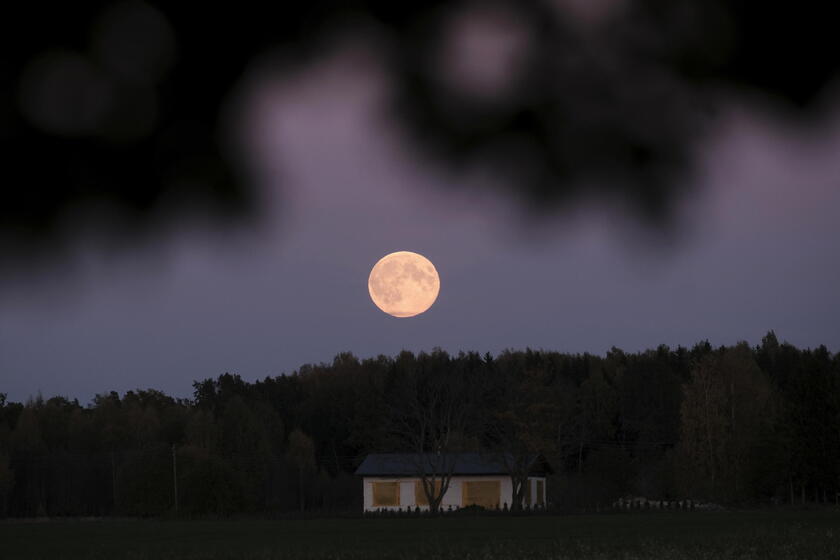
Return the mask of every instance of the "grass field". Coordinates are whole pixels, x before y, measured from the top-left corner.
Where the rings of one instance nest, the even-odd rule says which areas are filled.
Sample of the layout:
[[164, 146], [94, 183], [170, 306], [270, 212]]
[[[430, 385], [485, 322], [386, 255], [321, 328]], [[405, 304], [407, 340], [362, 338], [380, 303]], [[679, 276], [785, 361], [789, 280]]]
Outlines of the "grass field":
[[771, 559], [799, 559], [840, 558], [840, 510], [796, 511], [651, 513], [517, 517], [452, 517], [448, 518], [184, 521], [166, 520], [94, 520], [90, 521], [0, 522], [0, 556], [3, 560], [24, 559], [229, 559], [239, 558], [276, 559], [286, 558], [373, 559], [387, 558], [420, 559], [613, 559], [726, 559], [730, 558]]

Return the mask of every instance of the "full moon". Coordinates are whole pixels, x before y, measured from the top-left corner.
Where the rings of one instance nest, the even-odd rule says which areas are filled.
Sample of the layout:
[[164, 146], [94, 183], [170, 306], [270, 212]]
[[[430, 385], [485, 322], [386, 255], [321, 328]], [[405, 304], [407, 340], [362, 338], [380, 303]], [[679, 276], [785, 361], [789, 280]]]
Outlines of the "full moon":
[[368, 287], [371, 299], [380, 310], [395, 317], [411, 317], [424, 312], [430, 308], [438, 296], [440, 288], [439, 276], [432, 262], [422, 255], [412, 252], [401, 251], [387, 254], [375, 264], [368, 279]]

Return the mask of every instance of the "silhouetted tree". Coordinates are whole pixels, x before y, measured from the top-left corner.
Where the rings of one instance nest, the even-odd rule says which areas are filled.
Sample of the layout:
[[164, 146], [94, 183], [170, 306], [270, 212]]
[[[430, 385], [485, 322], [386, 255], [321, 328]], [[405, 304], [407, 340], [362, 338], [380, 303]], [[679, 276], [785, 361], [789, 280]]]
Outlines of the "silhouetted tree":
[[715, 349], [706, 341], [689, 349], [660, 347], [635, 354], [613, 349], [605, 356], [537, 351], [506, 351], [496, 357], [467, 353], [452, 356], [443, 351], [359, 360], [350, 354], [339, 354], [331, 363], [302, 366], [297, 372], [250, 383], [231, 373], [195, 383], [195, 400], [174, 399], [156, 390], [98, 394], [87, 407], [64, 397], [34, 398], [23, 404], [9, 401], [0, 393], [0, 515], [159, 515], [173, 508], [172, 445], [176, 444], [180, 509], [189, 514], [223, 514], [321, 508], [359, 510], [361, 498], [353, 470], [366, 453], [394, 451], [413, 454], [430, 508], [438, 509], [452, 474], [447, 452], [476, 451], [508, 460], [514, 483], [514, 509], [521, 505], [526, 475], [536, 454], [543, 453], [557, 472], [546, 487], [550, 501], [565, 507], [586, 507], [631, 493], [657, 499], [712, 499], [725, 503], [760, 503], [785, 500], [826, 502], [840, 490], [840, 357], [823, 347], [802, 350], [781, 341], [771, 331], [754, 350], [743, 344]]
[[449, 487], [454, 467], [454, 452], [467, 450], [475, 445], [474, 438], [484, 421], [479, 406], [483, 385], [478, 374], [483, 360], [475, 354], [463, 355], [453, 359], [444, 351], [437, 349], [429, 354], [421, 353], [416, 357], [409, 352], [403, 351], [394, 362], [395, 373], [393, 380], [396, 386], [389, 403], [390, 428], [396, 445], [413, 456], [413, 463], [431, 512], [437, 513], [443, 498]]
[[511, 510], [517, 511], [522, 509], [528, 486], [529, 477], [542, 455], [552, 445], [555, 434], [554, 427], [559, 420], [558, 402], [551, 398], [553, 392], [543, 365], [535, 365], [526, 369], [509, 363], [510, 354], [503, 354], [493, 365], [500, 370], [494, 377], [497, 384], [496, 398], [489, 403], [488, 436], [491, 456], [503, 463], [511, 477], [512, 489]]
[[683, 480], [695, 494], [714, 499], [742, 500], [752, 495], [753, 471], [761, 459], [755, 455], [760, 443], [770, 435], [774, 420], [772, 389], [765, 374], [760, 370], [746, 344], [740, 344], [702, 359], [693, 369], [691, 380], [685, 387], [685, 398], [682, 405], [682, 436], [679, 452], [686, 472]]
[[297, 471], [298, 477], [298, 492], [300, 511], [305, 511], [305, 499], [304, 476], [316, 469], [316, 463], [314, 449], [314, 444], [311, 438], [297, 428], [290, 433], [287, 454], [288, 459], [294, 466]]

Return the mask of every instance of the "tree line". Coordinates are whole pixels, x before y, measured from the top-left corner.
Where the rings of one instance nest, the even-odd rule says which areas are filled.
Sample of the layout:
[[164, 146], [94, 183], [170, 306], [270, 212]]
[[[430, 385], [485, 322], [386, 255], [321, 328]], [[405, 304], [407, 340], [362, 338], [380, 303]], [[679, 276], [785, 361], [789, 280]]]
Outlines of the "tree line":
[[549, 503], [571, 509], [608, 504], [622, 496], [713, 501], [724, 505], [835, 502], [840, 494], [840, 356], [824, 348], [802, 349], [779, 341], [771, 330], [758, 345], [665, 347], [630, 354], [614, 347], [604, 356], [531, 350], [486, 354], [433, 352], [360, 359], [348, 353], [338, 354], [330, 364], [305, 365], [295, 372], [249, 383], [233, 373], [195, 382], [192, 399], [175, 398], [151, 389], [97, 395], [86, 406], [65, 397], [33, 398], [24, 403], [11, 402], [0, 392], [0, 516], [186, 515], [361, 510], [361, 484], [352, 472], [368, 452], [506, 452], [514, 482], [527, 475], [528, 458], [541, 453], [555, 469], [546, 486]]

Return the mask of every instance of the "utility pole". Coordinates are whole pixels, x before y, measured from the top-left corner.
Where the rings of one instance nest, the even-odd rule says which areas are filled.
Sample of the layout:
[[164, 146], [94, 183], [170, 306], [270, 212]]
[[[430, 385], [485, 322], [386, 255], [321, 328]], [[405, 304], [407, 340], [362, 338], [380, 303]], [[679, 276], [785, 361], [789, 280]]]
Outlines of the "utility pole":
[[174, 501], [175, 511], [176, 515], [178, 513], [179, 505], [178, 497], [177, 478], [177, 470], [176, 447], [174, 443], [172, 445], [172, 454], [173, 476]]

